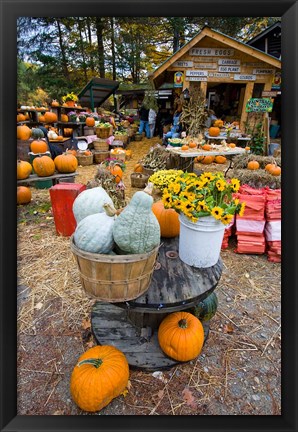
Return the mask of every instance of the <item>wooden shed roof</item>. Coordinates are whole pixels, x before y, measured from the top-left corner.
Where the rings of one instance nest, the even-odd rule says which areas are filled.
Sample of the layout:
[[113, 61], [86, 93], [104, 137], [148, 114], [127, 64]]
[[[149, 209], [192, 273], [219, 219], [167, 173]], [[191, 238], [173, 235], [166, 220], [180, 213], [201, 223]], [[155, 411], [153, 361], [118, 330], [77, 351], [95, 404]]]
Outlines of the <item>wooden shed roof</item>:
[[237, 40], [218, 31], [213, 30], [208, 26], [204, 26], [201, 31], [182, 47], [171, 56], [163, 63], [150, 74], [150, 79], [154, 82], [158, 76], [159, 76], [169, 68], [173, 63], [177, 61], [192, 48], [205, 37], [208, 37], [218, 42], [225, 44], [231, 48], [233, 48], [253, 57], [258, 60], [267, 63], [276, 68], [281, 69], [281, 61], [275, 57], [265, 53], [264, 52]]

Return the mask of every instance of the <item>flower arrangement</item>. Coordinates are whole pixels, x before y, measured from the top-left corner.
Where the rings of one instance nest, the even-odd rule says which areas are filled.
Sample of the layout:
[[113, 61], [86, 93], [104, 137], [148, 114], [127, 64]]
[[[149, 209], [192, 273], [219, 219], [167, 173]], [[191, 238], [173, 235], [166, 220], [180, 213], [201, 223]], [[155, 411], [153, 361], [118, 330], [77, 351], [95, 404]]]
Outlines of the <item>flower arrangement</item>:
[[230, 137], [231, 133], [231, 131], [236, 127], [232, 124], [225, 124], [224, 129], [225, 127], [225, 133], [226, 133], [228, 138]]
[[125, 162], [115, 158], [106, 158], [101, 164], [102, 166], [107, 167], [111, 166], [111, 164], [118, 165], [123, 170], [121, 171], [125, 171], [126, 167], [126, 166]]
[[62, 101], [64, 102], [71, 101], [77, 102], [78, 100], [78, 99], [77, 95], [72, 92], [69, 93], [62, 97]]
[[157, 171], [149, 177], [148, 181], [154, 184], [154, 186], [162, 191], [166, 188], [171, 184], [176, 181], [177, 177], [181, 176], [184, 172], [182, 170], [178, 170], [171, 169], [167, 170], [161, 170]]
[[240, 181], [235, 178], [227, 181], [221, 172], [216, 173], [206, 172], [198, 176], [194, 173], [188, 173], [186, 172], [178, 176], [174, 182], [170, 183], [168, 187], [164, 189], [162, 198], [165, 208], [174, 208], [178, 213], [182, 213], [194, 223], [201, 217], [212, 216], [227, 226], [231, 222], [235, 214], [243, 215], [245, 207], [245, 203], [240, 203], [238, 198], [234, 198], [233, 194], [239, 190], [240, 185]]

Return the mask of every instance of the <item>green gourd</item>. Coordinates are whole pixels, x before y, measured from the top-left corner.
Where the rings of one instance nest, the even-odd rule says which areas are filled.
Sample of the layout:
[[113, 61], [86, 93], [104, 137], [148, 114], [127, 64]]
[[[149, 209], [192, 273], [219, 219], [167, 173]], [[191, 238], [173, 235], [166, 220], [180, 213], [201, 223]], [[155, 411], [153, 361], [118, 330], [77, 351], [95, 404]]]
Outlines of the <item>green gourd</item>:
[[217, 296], [215, 292], [212, 292], [209, 296], [200, 302], [192, 309], [192, 312], [201, 322], [208, 321], [215, 315], [218, 307], [218, 300]]
[[88, 252], [102, 254], [109, 254], [112, 250], [114, 246], [113, 231], [113, 226], [115, 219], [114, 212], [108, 210], [110, 209], [109, 205], [104, 204], [104, 212], [90, 215], [87, 216], [78, 223], [74, 233], [74, 242], [77, 247], [82, 250]]
[[153, 188], [153, 184], [149, 183], [147, 187], [143, 191], [139, 191], [135, 193], [128, 204], [116, 219], [113, 228], [113, 234], [115, 242], [122, 251], [127, 254], [140, 254], [152, 251], [160, 242], [160, 226], [158, 221], [152, 210], [153, 199], [151, 195]]
[[101, 186], [85, 190], [78, 195], [74, 201], [72, 209], [77, 224], [83, 219], [88, 216], [92, 214], [100, 213], [104, 212], [103, 204], [105, 203], [109, 204], [113, 206], [113, 201], [107, 193]]
[[33, 139], [37, 139], [44, 138], [44, 133], [41, 129], [37, 128], [33, 128], [32, 131], [31, 136]]

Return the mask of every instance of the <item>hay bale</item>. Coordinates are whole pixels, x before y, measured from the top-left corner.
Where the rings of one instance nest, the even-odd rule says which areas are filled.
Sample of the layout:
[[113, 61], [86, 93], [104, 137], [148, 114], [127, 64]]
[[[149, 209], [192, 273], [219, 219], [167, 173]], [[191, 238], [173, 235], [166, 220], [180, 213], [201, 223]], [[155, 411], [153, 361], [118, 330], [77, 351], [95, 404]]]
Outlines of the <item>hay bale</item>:
[[241, 185], [246, 184], [254, 188], [259, 189], [266, 187], [268, 187], [271, 189], [277, 189], [281, 188], [281, 176], [273, 176], [263, 169], [254, 170], [242, 169], [235, 169], [228, 171], [227, 176], [229, 179], [234, 177], [240, 180]]
[[279, 157], [267, 156], [263, 156], [247, 153], [249, 154], [235, 156], [233, 160], [233, 168], [236, 169], [245, 169], [247, 166], [248, 162], [252, 161], [253, 160], [257, 161], [260, 165], [260, 168], [265, 168], [266, 165], [270, 163], [275, 163], [279, 166], [281, 166], [281, 158]]

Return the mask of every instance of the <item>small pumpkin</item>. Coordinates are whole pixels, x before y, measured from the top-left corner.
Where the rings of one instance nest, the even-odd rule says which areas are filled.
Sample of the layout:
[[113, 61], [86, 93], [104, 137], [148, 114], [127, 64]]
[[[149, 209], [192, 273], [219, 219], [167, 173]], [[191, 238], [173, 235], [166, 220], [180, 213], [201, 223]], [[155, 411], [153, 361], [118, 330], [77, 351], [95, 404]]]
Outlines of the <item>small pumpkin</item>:
[[275, 176], [277, 176], [281, 175], [281, 168], [278, 166], [274, 164], [273, 163], [273, 167], [270, 168], [268, 172], [272, 175]]
[[18, 186], [17, 189], [17, 204], [21, 204], [21, 205], [30, 203], [32, 198], [32, 196], [31, 191], [29, 187], [22, 186]]
[[64, 153], [55, 157], [54, 162], [56, 168], [58, 172], [63, 173], [71, 173], [75, 172], [78, 166], [78, 162], [77, 158], [73, 155], [68, 153]]
[[250, 147], [248, 146], [246, 146], [245, 149], [247, 152], [250, 151]]
[[221, 128], [217, 127], [212, 126], [211, 128], [210, 126], [208, 133], [209, 131], [209, 136], [216, 137], [220, 134], [220, 129]]
[[153, 199], [151, 195], [153, 190], [153, 183], [148, 183], [147, 187], [142, 191], [135, 192], [128, 204], [116, 219], [113, 228], [113, 234], [115, 242], [121, 250], [128, 254], [141, 254], [149, 252], [159, 245], [160, 241], [160, 225], [155, 215], [152, 210]]
[[203, 164], [210, 164], [214, 161], [215, 157], [210, 155], [211, 156], [207, 155], [209, 156], [204, 156], [201, 162]]
[[55, 99], [53, 101], [52, 99], [51, 106], [54, 107], [58, 107], [59, 106], [59, 102]]
[[113, 206], [113, 202], [108, 194], [101, 186], [89, 189], [88, 189], [81, 192], [74, 200], [72, 210], [77, 224], [83, 219], [89, 215], [104, 212], [103, 204], [107, 203]]
[[216, 127], [222, 128], [224, 123], [223, 120], [218, 119], [214, 121], [213, 126]]
[[18, 160], [17, 163], [17, 178], [18, 180], [22, 180], [28, 178], [32, 172], [32, 166], [29, 162], [20, 160]]
[[68, 122], [69, 121], [68, 117], [69, 116], [65, 114], [61, 114], [61, 121], [64, 122]]
[[185, 144], [181, 146], [181, 150], [184, 151], [188, 150], [189, 148], [189, 146]]
[[30, 148], [31, 152], [36, 153], [34, 154], [41, 153], [46, 153], [44, 152], [48, 151], [48, 146], [46, 142], [43, 140], [39, 139], [37, 140], [33, 140], [30, 144]]
[[118, 164], [112, 164], [107, 167], [107, 168], [110, 172], [115, 178], [116, 183], [118, 184], [121, 180], [123, 176], [123, 172], [121, 168]]
[[198, 163], [203, 161], [202, 160], [204, 159], [204, 156], [197, 156], [198, 157], [194, 160]]
[[87, 117], [85, 121], [86, 122], [86, 126], [91, 127], [95, 126], [95, 119], [92, 117]]
[[20, 113], [17, 115], [17, 122], [21, 122], [26, 121], [26, 116], [24, 114]]
[[110, 403], [114, 398], [119, 396], [125, 389], [128, 384], [129, 374], [129, 366], [125, 355], [115, 347], [106, 345], [98, 345], [88, 350], [80, 356], [77, 363], [72, 372], [70, 380], [70, 391], [73, 401], [83, 410], [89, 412], [95, 412], [100, 410]]
[[48, 123], [53, 123], [57, 122], [58, 119], [57, 114], [51, 111], [46, 111], [48, 112], [45, 112], [44, 116], [45, 118], [45, 122]]
[[202, 147], [202, 149], [206, 151], [210, 151], [212, 149], [211, 145], [207, 144], [204, 144]]
[[200, 320], [190, 313], [182, 311], [169, 314], [161, 323], [158, 330], [158, 341], [161, 348], [164, 353], [171, 358], [178, 361], [189, 361], [195, 359], [200, 353], [202, 349], [204, 341], [204, 330]]
[[134, 172], [137, 172], [142, 173], [143, 171], [143, 165], [139, 163], [137, 163], [136, 165], [135, 163], [134, 170], [133, 168]]
[[51, 157], [44, 155], [45, 156], [41, 156], [34, 158], [33, 163], [32, 161], [33, 168], [36, 174], [40, 177], [45, 177], [53, 175], [55, 171], [55, 166], [54, 162], [51, 158]]
[[40, 115], [38, 118], [38, 121], [42, 123], [45, 123], [45, 116], [44, 115]]
[[164, 205], [162, 200], [159, 200], [152, 205], [152, 210], [156, 217], [160, 225], [160, 229], [161, 237], [172, 238], [178, 236], [180, 232], [180, 227], [179, 216], [177, 212], [173, 209], [165, 209]]
[[64, 128], [63, 133], [65, 137], [68, 137], [72, 135], [73, 131], [73, 129], [71, 128]]
[[189, 142], [188, 146], [189, 144], [189, 148], [197, 148], [197, 144], [196, 143], [191, 141], [192, 142]]
[[62, 141], [63, 140], [63, 136], [61, 135], [57, 135], [57, 139], [58, 141]]
[[259, 164], [256, 160], [251, 160], [253, 161], [249, 161], [247, 165], [247, 168], [250, 170], [255, 170], [259, 169], [260, 165]]
[[74, 149], [67, 149], [66, 152], [67, 154], [71, 154], [75, 156], [77, 155], [77, 151]]
[[17, 126], [17, 139], [22, 140], [28, 140], [31, 136], [32, 131], [31, 130], [28, 126], [24, 125], [21, 125]]
[[235, 148], [236, 146], [236, 144], [234, 143], [230, 143], [227, 145], [231, 148]]
[[268, 163], [267, 165], [266, 163], [265, 170], [269, 172], [274, 166], [274, 164], [272, 163]]
[[215, 157], [215, 162], [219, 164], [223, 164], [226, 163], [227, 160], [226, 157], [219, 155]]

